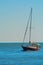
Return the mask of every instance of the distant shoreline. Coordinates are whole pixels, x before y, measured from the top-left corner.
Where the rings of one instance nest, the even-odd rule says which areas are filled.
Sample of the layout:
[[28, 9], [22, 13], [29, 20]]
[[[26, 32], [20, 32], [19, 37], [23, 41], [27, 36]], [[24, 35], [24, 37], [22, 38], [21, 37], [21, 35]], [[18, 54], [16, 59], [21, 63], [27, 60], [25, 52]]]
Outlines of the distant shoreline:
[[[28, 42], [0, 42], [1, 43], [30, 43]], [[39, 41], [37, 42], [39, 43], [43, 43], [43, 42]]]

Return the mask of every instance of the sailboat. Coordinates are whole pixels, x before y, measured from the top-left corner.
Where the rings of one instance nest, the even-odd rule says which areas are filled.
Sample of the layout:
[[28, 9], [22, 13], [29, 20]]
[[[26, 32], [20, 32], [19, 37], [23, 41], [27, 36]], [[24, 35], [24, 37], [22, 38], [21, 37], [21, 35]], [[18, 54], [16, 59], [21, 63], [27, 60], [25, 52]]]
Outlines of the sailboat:
[[[31, 31], [32, 19], [32, 9], [31, 7], [30, 18], [30, 25], [29, 29], [30, 27], [29, 32], [29, 45], [28, 46], [24, 46], [22, 45], [23, 50], [25, 51], [29, 50], [34, 51], [36, 51], [40, 49], [40, 44], [36, 42], [31, 42]], [[26, 33], [28, 28], [29, 20], [27, 24], [27, 25], [24, 36], [23, 41], [23, 43], [26, 35]]]

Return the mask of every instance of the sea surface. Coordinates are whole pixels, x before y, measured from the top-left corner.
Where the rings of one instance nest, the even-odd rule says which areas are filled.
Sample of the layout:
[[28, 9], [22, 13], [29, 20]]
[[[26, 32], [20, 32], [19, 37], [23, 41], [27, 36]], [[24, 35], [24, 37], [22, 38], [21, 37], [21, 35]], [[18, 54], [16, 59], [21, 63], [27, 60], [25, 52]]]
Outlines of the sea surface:
[[15, 42], [11, 43], [13, 42], [9, 43], [0, 43], [0, 65], [43, 65], [43, 42], [39, 42], [40, 44], [40, 50], [36, 51], [23, 51], [22, 47], [20, 46], [23, 45], [28, 45], [28, 43], [16, 42], [18, 43]]

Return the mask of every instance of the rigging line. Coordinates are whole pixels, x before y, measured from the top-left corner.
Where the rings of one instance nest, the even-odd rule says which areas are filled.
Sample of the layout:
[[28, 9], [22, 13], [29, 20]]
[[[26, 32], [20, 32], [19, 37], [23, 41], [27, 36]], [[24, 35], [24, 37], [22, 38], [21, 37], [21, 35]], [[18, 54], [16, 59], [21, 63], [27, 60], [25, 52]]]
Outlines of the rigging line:
[[23, 41], [24, 42], [26, 35], [29, 23], [29, 18], [30, 20], [31, 12], [30, 15], [28, 19], [27, 25], [25, 31]]

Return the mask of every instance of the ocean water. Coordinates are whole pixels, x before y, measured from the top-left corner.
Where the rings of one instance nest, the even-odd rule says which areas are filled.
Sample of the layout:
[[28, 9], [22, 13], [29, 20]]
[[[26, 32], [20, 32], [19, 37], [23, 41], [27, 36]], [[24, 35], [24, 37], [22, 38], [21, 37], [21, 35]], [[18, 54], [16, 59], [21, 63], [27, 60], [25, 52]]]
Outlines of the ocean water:
[[19, 43], [21, 42], [15, 43], [16, 42], [12, 43], [0, 43], [0, 65], [43, 65], [43, 42], [40, 42], [40, 50], [36, 51], [23, 51], [22, 47], [20, 46], [23, 45], [28, 45], [28, 43]]

